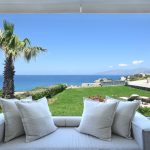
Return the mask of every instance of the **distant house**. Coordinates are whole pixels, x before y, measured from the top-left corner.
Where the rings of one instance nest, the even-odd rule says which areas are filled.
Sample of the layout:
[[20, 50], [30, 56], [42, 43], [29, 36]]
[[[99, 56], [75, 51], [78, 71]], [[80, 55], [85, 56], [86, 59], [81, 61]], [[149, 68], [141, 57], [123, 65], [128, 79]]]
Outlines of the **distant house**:
[[144, 73], [140, 73], [138, 74], [134, 74], [134, 77], [145, 77], [147, 75]]
[[144, 77], [147, 75], [144, 73], [140, 73], [141, 76]]
[[101, 79], [98, 79], [93, 82], [97, 83], [100, 83], [101, 81]]
[[122, 81], [126, 81], [127, 78], [123, 76], [119, 79]]
[[102, 86], [101, 83], [83, 83], [82, 82], [81, 87], [98, 87]]
[[94, 81], [96, 83], [107, 82], [111, 82], [113, 80], [105, 78], [104, 78], [100, 78]]

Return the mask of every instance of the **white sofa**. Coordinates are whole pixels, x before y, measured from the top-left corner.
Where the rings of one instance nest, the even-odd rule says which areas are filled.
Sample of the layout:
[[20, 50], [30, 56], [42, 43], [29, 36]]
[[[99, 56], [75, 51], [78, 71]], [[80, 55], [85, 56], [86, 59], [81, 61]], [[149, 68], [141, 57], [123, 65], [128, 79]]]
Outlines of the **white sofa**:
[[0, 139], [1, 143], [0, 146], [0, 150], [150, 150], [150, 120], [138, 113], [137, 112], [132, 123], [132, 126], [134, 139], [126, 139], [116, 135], [112, 135], [112, 141], [104, 141], [94, 137], [88, 135], [82, 134], [76, 131], [75, 127], [79, 126], [80, 121], [82, 117], [53, 117], [55, 123], [58, 128], [55, 132], [38, 140], [29, 143], [25, 143], [25, 136], [22, 136], [15, 139], [7, 143], [3, 143], [4, 131], [4, 118], [2, 113], [0, 116]]

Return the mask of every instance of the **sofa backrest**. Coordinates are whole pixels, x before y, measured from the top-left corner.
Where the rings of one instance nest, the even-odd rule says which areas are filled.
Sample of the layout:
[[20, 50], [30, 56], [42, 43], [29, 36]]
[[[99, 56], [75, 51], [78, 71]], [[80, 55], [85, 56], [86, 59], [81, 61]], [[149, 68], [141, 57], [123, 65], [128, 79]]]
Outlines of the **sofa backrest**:
[[[56, 126], [61, 127], [78, 127], [80, 123], [81, 119], [81, 116], [53, 116], [53, 119]], [[133, 120], [133, 124], [134, 122], [138, 122], [142, 124], [144, 124], [140, 121], [144, 119], [148, 120], [147, 119], [147, 118], [139, 113], [137, 112], [135, 115], [134, 119]], [[0, 142], [1, 140], [1, 133], [3, 133], [4, 123], [5, 122], [3, 113], [0, 113]]]
[[[135, 139], [140, 146], [142, 150], [143, 149], [147, 150], [146, 148], [142, 148], [146, 146], [144, 145], [148, 145], [146, 147], [150, 147], [150, 142], [145, 142], [145, 140], [143, 139], [150, 139], [150, 124], [150, 120], [149, 120], [145, 117], [137, 112], [135, 115], [135, 116], [132, 123], [133, 134]], [[55, 116], [53, 117], [55, 125], [59, 127], [78, 127], [80, 123], [81, 119], [81, 116]], [[5, 124], [4, 115], [2, 114], [0, 114], [0, 142], [2, 142], [4, 137], [4, 122]], [[144, 136], [145, 133], [148, 136]], [[145, 137], [149, 137], [147, 138], [143, 138]], [[148, 132], [149, 134], [147, 134]], [[147, 149], [149, 150], [149, 148]]]
[[2, 114], [0, 114], [0, 142], [2, 142], [4, 137], [4, 123], [5, 119], [4, 121], [4, 115]]
[[141, 114], [137, 112], [135, 115], [135, 116], [132, 122], [132, 126], [133, 134], [134, 138], [140, 147], [142, 149], [146, 150], [150, 150], [150, 120]]
[[[81, 119], [81, 116], [53, 116], [54, 122], [56, 126], [61, 127], [78, 127], [80, 123]], [[133, 118], [133, 122], [141, 121], [141, 119], [144, 120], [142, 119], [147, 119], [146, 117], [142, 115], [137, 112], [135, 115], [134, 120]], [[2, 134], [3, 133], [4, 123], [5, 119], [4, 121], [4, 116], [1, 112], [0, 114], [0, 134], [1, 132]], [[0, 135], [0, 142], [2, 137], [1, 136], [1, 134]]]
[[81, 117], [79, 116], [56, 116], [54, 117], [53, 117], [55, 125], [59, 127], [78, 127], [80, 123], [81, 119]]

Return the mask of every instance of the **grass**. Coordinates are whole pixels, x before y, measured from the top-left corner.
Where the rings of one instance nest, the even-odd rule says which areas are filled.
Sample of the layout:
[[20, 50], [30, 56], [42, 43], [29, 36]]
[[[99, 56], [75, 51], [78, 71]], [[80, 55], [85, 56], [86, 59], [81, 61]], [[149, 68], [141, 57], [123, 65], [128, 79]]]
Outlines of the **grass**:
[[[110, 96], [116, 98], [123, 96], [129, 96], [132, 94], [137, 94], [141, 96], [149, 96], [150, 98], [150, 92], [133, 88], [125, 86], [119, 86], [115, 87], [99, 87], [87, 88], [69, 89], [66, 90], [61, 93], [60, 93], [52, 98], [52, 102], [49, 106], [51, 110], [53, 115], [58, 116], [79, 116], [82, 114], [83, 106], [83, 97], [87, 97], [96, 95], [100, 95], [104, 97], [106, 96]], [[146, 115], [149, 116], [150, 116], [150, 111], [146, 109]], [[142, 111], [143, 110], [139, 111], [142, 112]], [[144, 115], [144, 112], [143, 113]]]
[[145, 108], [141, 107], [137, 110], [140, 112], [140, 113], [146, 116], [149, 116], [150, 118], [150, 108], [148, 107], [143, 107]]
[[[83, 109], [83, 97], [87, 97], [91, 96], [100, 95], [104, 97], [106, 96], [110, 96], [116, 98], [118, 98], [122, 96], [129, 96], [132, 94], [137, 94], [141, 96], [146, 96], [150, 97], [150, 92], [142, 90], [129, 87], [125, 86], [116, 86], [112, 87], [102, 87], [84, 88], [72, 89], [68, 89], [58, 94], [51, 99], [50, 102], [49, 106], [54, 116], [81, 116]], [[142, 108], [140, 107], [138, 111], [146, 116], [150, 116], [150, 108]], [[2, 93], [0, 89], [0, 97]], [[0, 112], [2, 111], [0, 107]]]

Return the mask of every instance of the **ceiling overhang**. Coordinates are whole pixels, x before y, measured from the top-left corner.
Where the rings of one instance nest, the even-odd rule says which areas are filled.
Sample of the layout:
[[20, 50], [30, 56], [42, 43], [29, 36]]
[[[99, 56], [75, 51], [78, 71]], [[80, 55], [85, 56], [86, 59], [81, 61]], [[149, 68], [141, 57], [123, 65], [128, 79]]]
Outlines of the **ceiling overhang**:
[[0, 13], [150, 13], [150, 0], [0, 0]]

